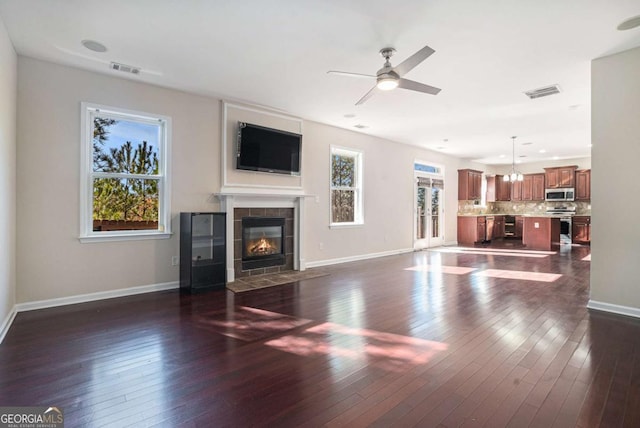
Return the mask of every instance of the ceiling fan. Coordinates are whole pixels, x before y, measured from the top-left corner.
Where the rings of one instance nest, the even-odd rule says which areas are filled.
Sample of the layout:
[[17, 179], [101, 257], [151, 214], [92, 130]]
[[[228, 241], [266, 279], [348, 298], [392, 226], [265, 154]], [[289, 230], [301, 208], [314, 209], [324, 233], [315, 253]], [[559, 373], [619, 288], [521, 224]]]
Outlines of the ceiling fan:
[[401, 77], [414, 68], [435, 52], [431, 47], [425, 46], [394, 68], [390, 62], [391, 56], [396, 52], [394, 48], [388, 47], [381, 49], [380, 53], [385, 60], [384, 67], [377, 71], [376, 75], [372, 75], [330, 70], [326, 73], [354, 77], [376, 79], [376, 85], [367, 92], [361, 99], [356, 102], [356, 106], [362, 104], [370, 98], [377, 90], [391, 90], [397, 87], [401, 88], [425, 93], [435, 95], [439, 93], [441, 89], [414, 81]]

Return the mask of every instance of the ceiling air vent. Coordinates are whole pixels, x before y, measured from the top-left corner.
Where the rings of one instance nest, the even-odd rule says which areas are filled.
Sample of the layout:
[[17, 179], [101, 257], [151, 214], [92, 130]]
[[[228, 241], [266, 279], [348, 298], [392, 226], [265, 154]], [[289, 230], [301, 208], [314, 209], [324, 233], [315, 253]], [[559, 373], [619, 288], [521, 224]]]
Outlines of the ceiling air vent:
[[113, 62], [110, 63], [110, 68], [114, 70], [120, 71], [133, 74], [139, 74], [141, 70], [139, 68], [119, 63]]
[[525, 92], [525, 93], [529, 98], [534, 99], [542, 97], [556, 94], [560, 93], [560, 89], [559, 85], [555, 84], [556, 85], [552, 85], [545, 87], [541, 88]]

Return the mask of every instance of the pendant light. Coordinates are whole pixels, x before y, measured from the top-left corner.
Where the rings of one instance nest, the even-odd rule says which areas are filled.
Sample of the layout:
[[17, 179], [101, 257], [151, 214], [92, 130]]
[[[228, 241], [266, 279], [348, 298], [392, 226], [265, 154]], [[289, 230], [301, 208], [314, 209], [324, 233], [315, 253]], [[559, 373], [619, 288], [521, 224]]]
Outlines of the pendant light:
[[515, 142], [516, 136], [512, 136], [512, 169], [510, 174], [505, 174], [503, 178], [504, 181], [507, 182], [523, 181], [523, 174], [515, 170]]

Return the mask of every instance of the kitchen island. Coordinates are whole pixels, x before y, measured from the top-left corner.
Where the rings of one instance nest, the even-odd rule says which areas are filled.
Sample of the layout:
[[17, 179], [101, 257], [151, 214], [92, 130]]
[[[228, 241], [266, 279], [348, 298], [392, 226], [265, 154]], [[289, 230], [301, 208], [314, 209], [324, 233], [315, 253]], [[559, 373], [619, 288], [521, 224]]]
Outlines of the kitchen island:
[[544, 250], [548, 251], [557, 248], [560, 244], [560, 218], [556, 216], [524, 216], [522, 241], [524, 246], [528, 249], [535, 250]]

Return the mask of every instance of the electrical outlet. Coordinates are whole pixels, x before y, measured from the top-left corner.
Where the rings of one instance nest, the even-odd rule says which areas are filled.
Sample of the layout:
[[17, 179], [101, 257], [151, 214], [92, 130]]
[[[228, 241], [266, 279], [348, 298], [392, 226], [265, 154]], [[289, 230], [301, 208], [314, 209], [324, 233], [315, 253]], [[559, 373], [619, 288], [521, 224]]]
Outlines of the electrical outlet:
[[171, 261], [172, 266], [177, 266], [179, 263], [179, 257], [177, 256], [172, 256]]
[[324, 249], [324, 246], [322, 242], [320, 242], [319, 245], [319, 249], [322, 250]]

